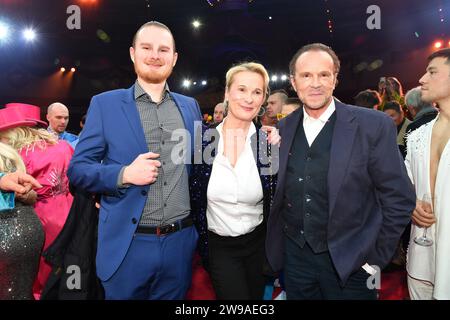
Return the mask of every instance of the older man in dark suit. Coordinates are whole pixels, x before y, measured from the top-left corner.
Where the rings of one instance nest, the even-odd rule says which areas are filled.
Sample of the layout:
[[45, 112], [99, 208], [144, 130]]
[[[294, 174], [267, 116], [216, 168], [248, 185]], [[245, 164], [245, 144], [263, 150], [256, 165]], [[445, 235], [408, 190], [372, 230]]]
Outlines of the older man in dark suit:
[[269, 220], [266, 246], [269, 262], [275, 271], [284, 270], [287, 299], [376, 299], [376, 290], [371, 290], [367, 284], [368, 277], [376, 271], [383, 268], [391, 259], [403, 230], [410, 220], [415, 206], [415, 192], [409, 180], [396, 143], [396, 129], [391, 119], [381, 112], [346, 105], [333, 98], [340, 62], [333, 50], [322, 44], [311, 44], [300, 49], [290, 63], [291, 82], [304, 106], [279, 122], [279, 127], [282, 138], [277, 188]]

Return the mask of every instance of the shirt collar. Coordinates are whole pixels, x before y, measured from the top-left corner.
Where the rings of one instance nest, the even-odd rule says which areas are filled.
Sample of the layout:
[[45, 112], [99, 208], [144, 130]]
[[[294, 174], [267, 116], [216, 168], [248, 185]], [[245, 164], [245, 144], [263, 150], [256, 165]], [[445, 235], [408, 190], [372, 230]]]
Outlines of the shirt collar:
[[418, 119], [424, 115], [429, 113], [433, 113], [437, 114], [439, 112], [433, 107], [426, 107], [418, 112], [415, 117], [414, 120]]
[[48, 126], [47, 131], [57, 136], [57, 137], [61, 137], [66, 131], [62, 132], [63, 133], [58, 133], [51, 128], [51, 126]]
[[[216, 127], [217, 132], [218, 131], [220, 139], [219, 141], [218, 150], [220, 153], [221, 155], [223, 152], [223, 141], [222, 136], [223, 138], [223, 131], [222, 133], [224, 122], [225, 124], [226, 118], [226, 116], [221, 123]], [[246, 140], [246, 144], [249, 144], [251, 139], [252, 135], [256, 133], [256, 127], [252, 120], [247, 134]]]
[[328, 106], [327, 108], [321, 115], [318, 119], [316, 119], [312, 117], [306, 112], [305, 107], [303, 107], [304, 119], [304, 121], [316, 121], [318, 120], [322, 122], [322, 123], [326, 123], [334, 112], [336, 108], [334, 98], [332, 98], [331, 102]]
[[[255, 133], [256, 133], [256, 127], [253, 122], [252, 120], [247, 134], [246, 141]], [[220, 124], [215, 128], [218, 130], [220, 136], [222, 137], [222, 134], [223, 126], [225, 122], [227, 117], [226, 116]]]
[[[137, 80], [136, 79], [134, 90], [134, 96], [135, 100], [145, 95], [147, 95], [146, 91], [144, 90]], [[163, 99], [161, 100], [164, 100], [167, 94], [170, 93], [170, 90], [168, 85], [166, 81], [163, 92]], [[151, 99], [150, 95], [148, 95], [150, 100], [152, 100]]]

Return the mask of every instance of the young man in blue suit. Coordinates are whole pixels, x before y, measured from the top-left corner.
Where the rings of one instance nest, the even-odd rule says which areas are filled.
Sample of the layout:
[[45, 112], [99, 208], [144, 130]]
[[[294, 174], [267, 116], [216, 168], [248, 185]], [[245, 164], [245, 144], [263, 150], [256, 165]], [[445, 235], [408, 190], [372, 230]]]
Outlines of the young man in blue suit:
[[371, 290], [367, 283], [368, 277], [378, 268], [382, 269], [392, 258], [401, 234], [411, 218], [411, 214], [415, 207], [415, 192], [409, 180], [396, 143], [396, 129], [391, 119], [383, 113], [372, 110], [350, 106], [333, 99], [340, 63], [338, 58], [332, 49], [322, 44], [311, 44], [300, 49], [290, 62], [291, 83], [304, 105], [279, 122], [279, 130], [282, 137], [277, 187], [269, 219], [266, 246], [269, 262], [275, 271], [284, 270], [287, 299], [376, 299], [376, 290]]
[[[188, 184], [189, 161], [180, 161], [190, 158], [192, 144], [190, 138], [194, 136], [194, 122], [201, 121], [201, 113], [197, 102], [192, 98], [171, 92], [166, 81], [172, 72], [177, 60], [174, 37], [168, 27], [158, 22], [152, 21], [141, 26], [134, 37], [130, 53], [138, 79], [131, 88], [107, 92], [93, 97], [84, 127], [68, 172], [71, 184], [102, 195], [98, 228], [97, 273], [105, 289], [105, 299], [183, 299], [190, 285], [192, 259], [198, 236], [191, 220]], [[182, 158], [179, 157], [179, 150], [183, 150]]]

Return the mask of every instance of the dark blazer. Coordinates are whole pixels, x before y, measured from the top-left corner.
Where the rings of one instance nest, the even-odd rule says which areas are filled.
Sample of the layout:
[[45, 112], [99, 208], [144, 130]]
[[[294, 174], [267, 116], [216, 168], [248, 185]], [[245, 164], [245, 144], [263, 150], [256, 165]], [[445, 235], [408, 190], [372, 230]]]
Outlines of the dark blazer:
[[[193, 164], [190, 180], [191, 208], [193, 219], [199, 235], [199, 242], [198, 249], [203, 261], [204, 265], [208, 267], [207, 226], [206, 214], [207, 204], [207, 192], [209, 181], [213, 167], [212, 163], [216, 154], [213, 148], [214, 137], [219, 137], [217, 130], [203, 125], [201, 130], [202, 134], [200, 137], [198, 130], [196, 141], [196, 154], [203, 154], [208, 147], [212, 158], [207, 163], [203, 157], [201, 163]], [[269, 214], [272, 201], [276, 186], [276, 172], [278, 168], [278, 153], [272, 152], [272, 148], [266, 141], [267, 135], [257, 125], [257, 131], [251, 138], [251, 143], [263, 190], [263, 207], [264, 223], [266, 223]], [[271, 168], [271, 174], [265, 174], [263, 168], [267, 169]], [[204, 136], [207, 129], [212, 136]], [[271, 158], [271, 162], [266, 162]]]
[[[332, 260], [341, 280], [345, 283], [350, 274], [366, 263], [383, 268], [392, 258], [402, 232], [410, 220], [412, 212], [415, 207], [416, 196], [408, 176], [396, 143], [397, 132], [393, 121], [385, 114], [377, 111], [351, 106], [335, 101], [336, 109], [336, 120], [333, 133], [328, 176], [329, 218], [327, 232], [328, 247]], [[300, 108], [279, 122], [279, 128], [282, 139], [280, 150], [280, 158], [277, 188], [268, 223], [268, 232], [266, 240], [266, 247], [269, 263], [276, 272], [283, 268], [283, 233], [284, 225], [282, 213], [286, 176], [286, 169], [290, 150], [298, 124], [302, 125], [304, 108]]]
[[[54, 241], [43, 254], [47, 262], [52, 265], [52, 271], [46, 284], [41, 296], [41, 300], [100, 300], [104, 299], [104, 291], [101, 283], [96, 274], [95, 260], [97, 243], [98, 209], [95, 206], [95, 200], [92, 194], [81, 190], [73, 190], [74, 200], [63, 228]], [[67, 287], [67, 282], [72, 283], [69, 278], [74, 275], [73, 271], [68, 268], [71, 266], [78, 266], [80, 269], [80, 289]]]
[[[123, 167], [132, 163], [138, 155], [149, 151], [134, 97], [134, 85], [130, 88], [110, 91], [93, 97], [87, 115], [87, 120], [82, 132], [69, 167], [68, 174], [71, 183], [75, 186], [90, 192], [102, 194], [99, 218], [97, 258], [97, 272], [100, 279], [105, 282], [111, 277], [121, 264], [128, 250], [144, 208], [150, 185], [138, 186], [132, 185], [127, 188], [118, 188], [118, 176]], [[189, 131], [191, 139], [191, 149], [193, 144], [196, 120], [200, 125], [201, 115], [198, 103], [192, 98], [171, 92], [169, 93], [180, 111], [185, 127]], [[186, 164], [189, 172], [190, 165]]]

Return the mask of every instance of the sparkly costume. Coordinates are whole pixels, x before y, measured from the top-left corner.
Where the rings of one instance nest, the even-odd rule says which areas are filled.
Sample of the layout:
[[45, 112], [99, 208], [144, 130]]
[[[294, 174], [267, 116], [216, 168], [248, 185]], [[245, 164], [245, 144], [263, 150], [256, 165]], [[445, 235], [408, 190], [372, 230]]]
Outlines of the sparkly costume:
[[15, 209], [0, 212], [0, 300], [21, 299], [33, 299], [32, 290], [32, 286], [38, 270], [39, 260], [40, 255], [44, 241], [44, 234], [41, 223], [32, 207], [23, 205], [17, 201]]
[[[415, 243], [413, 239], [423, 234], [424, 229], [412, 223], [410, 241], [407, 256], [407, 272], [412, 278], [433, 284], [432, 299], [445, 300], [450, 300], [450, 196], [450, 142], [447, 143], [442, 152], [438, 167], [434, 189], [435, 201], [434, 213], [437, 221], [427, 229], [427, 237], [433, 239], [433, 244], [429, 246], [421, 246]], [[430, 183], [430, 150], [434, 124], [437, 118], [410, 133], [407, 139], [408, 152], [405, 162], [408, 173], [415, 187], [417, 198], [421, 199], [424, 194], [431, 194]], [[415, 299], [424, 299], [424, 297], [411, 297]]]
[[[69, 191], [69, 183], [66, 173], [73, 153], [73, 149], [67, 142], [60, 140], [57, 144], [53, 145], [47, 144], [44, 150], [38, 146], [34, 146], [22, 149], [20, 153], [24, 161], [26, 167], [27, 173], [33, 176], [43, 187], [36, 190], [38, 194], [38, 198], [35, 207], [36, 212], [42, 223], [45, 234], [45, 243], [43, 249], [44, 251], [53, 242], [63, 227], [69, 212], [73, 199]], [[33, 288], [33, 293], [36, 299], [40, 299], [40, 294], [46, 282], [51, 271], [51, 266], [46, 263], [41, 256], [38, 275]]]

